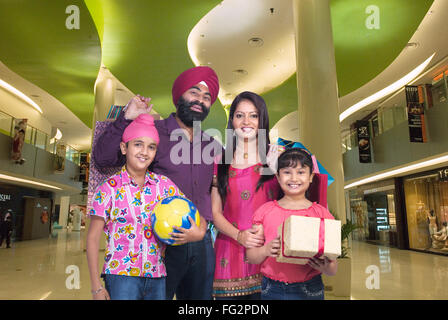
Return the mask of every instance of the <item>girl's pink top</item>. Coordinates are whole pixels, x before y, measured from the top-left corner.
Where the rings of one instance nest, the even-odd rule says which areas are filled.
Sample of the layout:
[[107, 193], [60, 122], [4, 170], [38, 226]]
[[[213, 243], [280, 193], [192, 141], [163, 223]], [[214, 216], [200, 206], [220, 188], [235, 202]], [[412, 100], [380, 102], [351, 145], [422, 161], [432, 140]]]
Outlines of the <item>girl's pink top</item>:
[[[324, 207], [314, 202], [308, 209], [293, 210], [282, 208], [277, 201], [270, 201], [258, 208], [253, 217], [253, 224], [260, 224], [264, 227], [265, 244], [277, 238], [278, 228], [288, 217], [292, 215], [314, 217], [322, 217], [326, 219], [334, 219], [330, 212]], [[261, 273], [265, 276], [271, 279], [287, 283], [304, 282], [322, 273], [307, 265], [303, 265], [277, 262], [275, 257], [268, 257], [261, 263]]]

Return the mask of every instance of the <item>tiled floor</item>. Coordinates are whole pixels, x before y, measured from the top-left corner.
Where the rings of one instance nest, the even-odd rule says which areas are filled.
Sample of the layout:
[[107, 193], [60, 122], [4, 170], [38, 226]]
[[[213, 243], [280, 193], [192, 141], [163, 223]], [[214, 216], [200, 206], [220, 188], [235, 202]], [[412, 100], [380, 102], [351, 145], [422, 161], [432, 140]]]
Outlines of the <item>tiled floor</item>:
[[[29, 241], [14, 242], [11, 249], [0, 248], [0, 299], [90, 299], [90, 284], [84, 245], [85, 231], [77, 232], [61, 230], [51, 238]], [[351, 299], [448, 299], [448, 257], [378, 246], [355, 241], [351, 244], [352, 250], [352, 290]], [[366, 282], [371, 274], [365, 273], [368, 266], [376, 266], [379, 271], [379, 289], [367, 289]], [[334, 296], [327, 293], [327, 299], [349, 299]], [[102, 255], [99, 263], [102, 265]], [[75, 287], [79, 282], [79, 288]]]

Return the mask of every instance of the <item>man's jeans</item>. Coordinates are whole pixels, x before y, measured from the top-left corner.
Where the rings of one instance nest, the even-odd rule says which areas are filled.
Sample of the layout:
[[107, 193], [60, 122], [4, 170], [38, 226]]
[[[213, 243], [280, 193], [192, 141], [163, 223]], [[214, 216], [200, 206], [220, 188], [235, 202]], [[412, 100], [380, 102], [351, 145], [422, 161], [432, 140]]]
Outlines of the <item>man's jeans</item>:
[[166, 282], [166, 277], [157, 278], [141, 277], [118, 275], [112, 275], [108, 274], [103, 276], [105, 283], [105, 287], [109, 294], [112, 300], [165, 300]]
[[175, 246], [167, 246], [165, 256], [165, 263], [167, 272], [166, 287], [166, 300], [172, 300], [175, 293], [178, 300], [211, 300], [212, 298], [215, 263], [215, 255], [212, 243], [210, 230], [207, 231], [202, 241], [187, 243], [183, 245]]

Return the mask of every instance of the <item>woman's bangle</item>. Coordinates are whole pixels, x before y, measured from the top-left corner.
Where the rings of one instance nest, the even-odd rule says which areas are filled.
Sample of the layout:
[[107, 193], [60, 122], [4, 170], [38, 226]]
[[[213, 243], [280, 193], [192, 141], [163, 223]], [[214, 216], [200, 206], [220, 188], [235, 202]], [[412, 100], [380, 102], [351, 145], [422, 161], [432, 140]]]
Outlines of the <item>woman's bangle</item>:
[[239, 244], [241, 244], [240, 240], [240, 236], [242, 231], [240, 230], [239, 230], [237, 235], [237, 239], [236, 239]]
[[98, 289], [96, 290], [91, 290], [91, 293], [94, 295], [98, 294], [98, 293], [104, 289], [102, 286]]

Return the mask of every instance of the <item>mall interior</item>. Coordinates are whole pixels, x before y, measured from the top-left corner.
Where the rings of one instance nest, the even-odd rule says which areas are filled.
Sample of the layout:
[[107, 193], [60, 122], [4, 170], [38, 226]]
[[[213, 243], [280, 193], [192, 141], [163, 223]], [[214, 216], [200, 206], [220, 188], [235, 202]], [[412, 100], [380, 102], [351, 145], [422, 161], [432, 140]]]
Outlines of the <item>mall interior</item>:
[[446, 0], [171, 0], [38, 0], [0, 1], [0, 42], [0, 164], [0, 211], [11, 215], [13, 225], [10, 248], [3, 241], [0, 251], [0, 300], [91, 299], [85, 244], [89, 221], [86, 215], [92, 193], [88, 180], [96, 169], [91, 166], [91, 148], [97, 123], [112, 120], [136, 93], [151, 98], [153, 116], [161, 120], [174, 111], [171, 96], [172, 82], [183, 71], [197, 65], [210, 66], [217, 72], [220, 85], [219, 97], [202, 126], [203, 130], [214, 129], [214, 137], [222, 142], [232, 99], [241, 91], [254, 91], [264, 98], [268, 107], [272, 141], [278, 138], [304, 143], [335, 180], [328, 188], [329, 209], [344, 223], [350, 222], [358, 226], [348, 238], [349, 257], [339, 259], [338, 276], [324, 279], [327, 299], [339, 300], [416, 299], [440, 300], [448, 298], [448, 27], [445, 16], [448, 6]]

